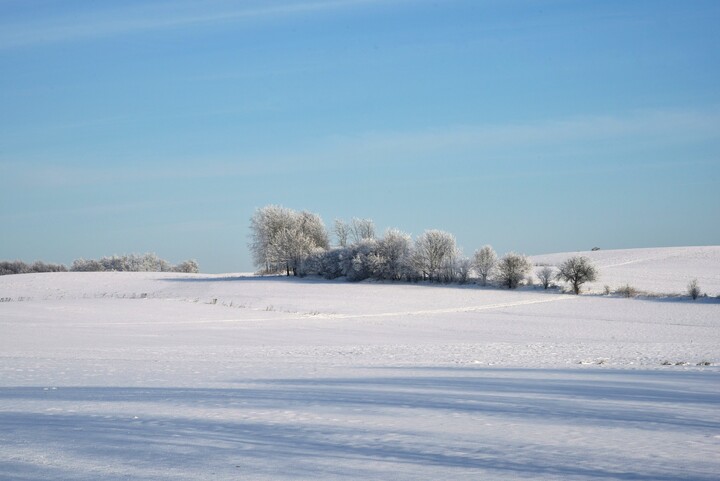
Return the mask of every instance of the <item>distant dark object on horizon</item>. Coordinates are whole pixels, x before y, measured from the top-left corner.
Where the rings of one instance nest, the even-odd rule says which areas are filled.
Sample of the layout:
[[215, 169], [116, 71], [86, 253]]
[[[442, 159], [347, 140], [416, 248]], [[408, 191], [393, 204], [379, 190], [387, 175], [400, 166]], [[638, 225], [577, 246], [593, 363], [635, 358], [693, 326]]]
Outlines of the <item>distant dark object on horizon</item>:
[[590, 250], [593, 251], [598, 251], [601, 249], [598, 247], [594, 247]]

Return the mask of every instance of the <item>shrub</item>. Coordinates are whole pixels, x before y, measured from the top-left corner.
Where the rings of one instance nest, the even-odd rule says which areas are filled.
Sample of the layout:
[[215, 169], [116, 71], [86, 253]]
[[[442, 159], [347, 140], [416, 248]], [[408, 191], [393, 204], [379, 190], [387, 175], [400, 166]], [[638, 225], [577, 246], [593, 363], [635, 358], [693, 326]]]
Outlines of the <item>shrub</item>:
[[638, 295], [638, 290], [628, 284], [626, 284], [626, 285], [617, 289], [616, 289], [615, 293], [623, 297], [629, 298], [634, 297]]
[[701, 292], [699, 284], [697, 279], [694, 279], [688, 284], [687, 289], [688, 293], [693, 300], [695, 300], [700, 296]]

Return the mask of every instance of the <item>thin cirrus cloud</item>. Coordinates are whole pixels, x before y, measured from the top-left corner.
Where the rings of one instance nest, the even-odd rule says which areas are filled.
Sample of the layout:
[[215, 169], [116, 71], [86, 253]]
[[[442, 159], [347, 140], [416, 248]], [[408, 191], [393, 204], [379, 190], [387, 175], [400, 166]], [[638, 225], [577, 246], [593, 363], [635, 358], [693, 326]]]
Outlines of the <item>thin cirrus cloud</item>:
[[0, 49], [6, 49], [103, 37], [109, 37], [146, 31], [199, 27], [224, 23], [343, 9], [388, 2], [379, 0], [329, 0], [325, 1], [279, 2], [264, 2], [239, 8], [231, 2], [212, 3], [204, 2], [197, 3], [149, 2], [141, 6], [102, 10], [80, 15], [64, 14], [56, 17], [35, 19], [21, 23], [10, 23], [0, 24]]
[[[577, 155], [594, 153], [606, 143], [621, 151], [631, 151], [638, 146], [649, 146], [658, 152], [667, 147], [689, 143], [720, 141], [720, 111], [657, 111], [635, 112], [620, 116], [585, 116], [525, 123], [497, 125], [463, 125], [423, 130], [383, 133], [368, 132], [320, 139], [301, 150], [296, 146], [251, 156], [212, 158], [156, 159], [141, 163], [144, 180], [181, 180], [235, 176], [259, 176], [315, 171], [331, 172], [351, 169], [360, 164], [395, 162], [412, 162], [420, 156], [430, 158], [466, 154], [500, 156], [508, 155], [531, 162], [542, 158], [542, 153], [554, 154], [564, 149], [570, 149]], [[21, 185], [49, 185], [70, 187], [87, 183], [110, 182], [132, 178], [136, 175], [124, 161], [122, 168], [109, 166], [95, 167], [36, 166], [31, 177], [26, 169], [9, 169], [9, 174]], [[715, 154], [711, 146], [708, 153]]]
[[663, 144], [706, 139], [720, 139], [720, 111], [649, 111], [631, 113], [621, 116], [580, 116], [564, 119], [501, 125], [475, 125], [401, 133], [372, 133], [363, 135], [353, 141], [355, 150], [359, 148], [411, 152], [422, 152], [467, 146], [501, 148], [572, 143], [582, 141], [625, 138], [630, 142], [651, 138]]

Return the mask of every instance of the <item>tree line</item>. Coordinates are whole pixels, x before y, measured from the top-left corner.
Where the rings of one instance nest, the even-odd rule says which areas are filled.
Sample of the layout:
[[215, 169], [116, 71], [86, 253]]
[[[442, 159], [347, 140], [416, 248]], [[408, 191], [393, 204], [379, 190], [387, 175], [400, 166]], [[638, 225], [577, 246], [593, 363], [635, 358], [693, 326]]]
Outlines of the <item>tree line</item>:
[[19, 260], [11, 261], [0, 261], [0, 275], [52, 272], [65, 272], [69, 271], [82, 272], [116, 271], [137, 272], [166, 272], [199, 273], [199, 264], [194, 260], [188, 260], [174, 265], [152, 253], [133, 254], [106, 256], [99, 259], [76, 259], [69, 268], [62, 264], [47, 263], [40, 261], [35, 261], [31, 265]]
[[[477, 250], [472, 257], [464, 256], [452, 234], [437, 229], [427, 230], [413, 240], [410, 235], [394, 228], [389, 229], [380, 237], [376, 236], [374, 222], [369, 219], [354, 218], [350, 221], [336, 220], [332, 229], [337, 243], [331, 246], [329, 233], [319, 215], [305, 211], [298, 211], [275, 205], [269, 205], [256, 210], [250, 221], [250, 237], [249, 246], [255, 266], [261, 274], [283, 273], [288, 276], [321, 276], [327, 279], [344, 277], [351, 281], [369, 280], [418, 281], [467, 283], [473, 277], [483, 286], [491, 283], [514, 289], [533, 276], [533, 267], [527, 256], [512, 252], [499, 258], [491, 246], [487, 245]], [[597, 270], [586, 257], [573, 257], [561, 265], [558, 270], [546, 267], [536, 274], [546, 290], [553, 279], [568, 282], [575, 293], [579, 293], [582, 284], [597, 279]]]

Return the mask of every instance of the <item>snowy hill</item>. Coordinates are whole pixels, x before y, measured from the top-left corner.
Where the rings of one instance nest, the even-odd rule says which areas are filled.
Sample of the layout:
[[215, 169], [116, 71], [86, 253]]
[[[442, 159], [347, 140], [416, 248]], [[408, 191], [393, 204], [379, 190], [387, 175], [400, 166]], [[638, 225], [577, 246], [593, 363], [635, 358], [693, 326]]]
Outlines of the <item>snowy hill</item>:
[[696, 247], [645, 248], [641, 249], [605, 250], [553, 254], [534, 256], [530, 259], [537, 265], [557, 265], [569, 257], [575, 255], [585, 256], [594, 261], [600, 273], [599, 281], [587, 285], [588, 291], [601, 292], [606, 284], [613, 289], [628, 284], [642, 291], [657, 294], [685, 294], [689, 282], [693, 279], [697, 279], [703, 291], [713, 296], [720, 295], [720, 246]]
[[[717, 299], [659, 298], [628, 299], [595, 295], [576, 296], [528, 288], [519, 290], [422, 284], [352, 283], [278, 277], [107, 272], [32, 274], [0, 277], [0, 405], [0, 480], [281, 479], [613, 479], [712, 480], [720, 470], [720, 381], [720, 304]], [[629, 284], [656, 292], [682, 292], [689, 278], [698, 278], [704, 291], [719, 292], [720, 247], [591, 252], [602, 277], [596, 286]], [[535, 263], [560, 263], [568, 253], [533, 257]]]

